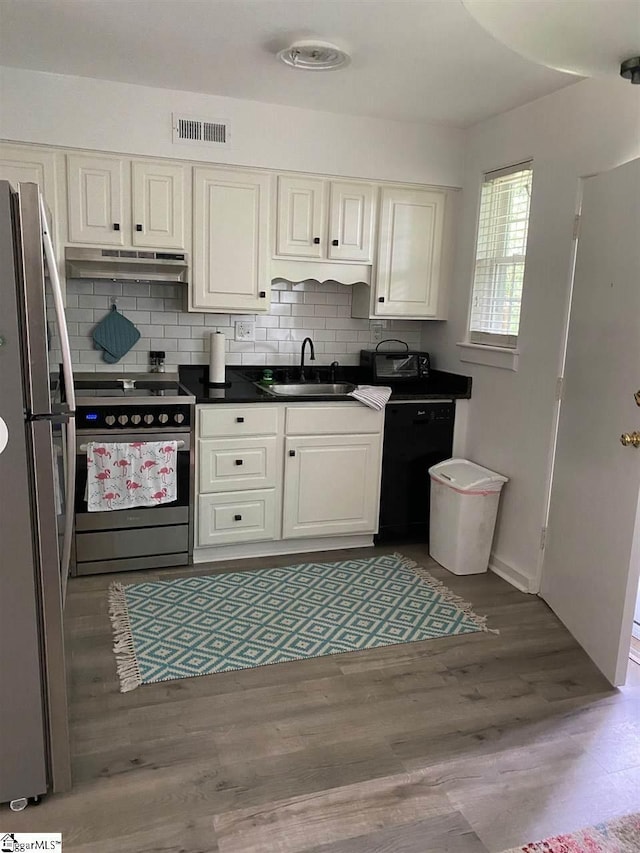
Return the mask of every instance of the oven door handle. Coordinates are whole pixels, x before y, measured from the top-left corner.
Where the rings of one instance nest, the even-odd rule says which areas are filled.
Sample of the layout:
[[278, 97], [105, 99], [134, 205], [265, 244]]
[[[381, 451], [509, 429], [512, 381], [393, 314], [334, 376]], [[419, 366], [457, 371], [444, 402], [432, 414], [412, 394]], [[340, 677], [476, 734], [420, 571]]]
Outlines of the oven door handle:
[[[78, 446], [78, 452], [83, 453], [87, 451], [88, 447], [88, 443], [83, 443]], [[177, 444], [177, 450], [185, 447], [185, 440], [179, 440], [175, 443]]]

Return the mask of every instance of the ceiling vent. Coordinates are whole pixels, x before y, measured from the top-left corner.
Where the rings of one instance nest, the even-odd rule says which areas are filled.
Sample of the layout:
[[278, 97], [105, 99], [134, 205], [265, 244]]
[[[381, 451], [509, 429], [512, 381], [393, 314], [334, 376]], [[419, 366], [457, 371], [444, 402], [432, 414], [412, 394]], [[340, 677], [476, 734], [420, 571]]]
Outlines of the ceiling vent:
[[211, 145], [218, 147], [230, 147], [231, 134], [229, 121], [221, 119], [206, 119], [194, 116], [173, 114], [173, 142], [182, 144]]

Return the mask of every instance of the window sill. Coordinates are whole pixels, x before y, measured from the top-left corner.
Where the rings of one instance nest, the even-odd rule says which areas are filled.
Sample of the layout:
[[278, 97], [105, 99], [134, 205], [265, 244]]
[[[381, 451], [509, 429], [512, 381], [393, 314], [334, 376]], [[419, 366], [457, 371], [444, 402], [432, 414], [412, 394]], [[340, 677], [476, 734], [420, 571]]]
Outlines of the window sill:
[[460, 359], [464, 362], [510, 370], [514, 372], [518, 370], [519, 351], [515, 349], [478, 344], [466, 342], [458, 342], [456, 345], [460, 348], [461, 352]]

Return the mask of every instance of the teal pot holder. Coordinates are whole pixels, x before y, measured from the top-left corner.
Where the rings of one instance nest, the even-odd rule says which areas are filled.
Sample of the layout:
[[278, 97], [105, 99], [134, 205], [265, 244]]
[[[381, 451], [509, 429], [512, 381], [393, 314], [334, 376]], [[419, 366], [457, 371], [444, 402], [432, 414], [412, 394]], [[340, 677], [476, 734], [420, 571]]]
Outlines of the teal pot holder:
[[97, 347], [103, 350], [103, 360], [108, 363], [116, 363], [131, 349], [140, 338], [140, 333], [133, 323], [118, 311], [114, 304], [111, 311], [98, 323], [93, 332], [93, 340]]

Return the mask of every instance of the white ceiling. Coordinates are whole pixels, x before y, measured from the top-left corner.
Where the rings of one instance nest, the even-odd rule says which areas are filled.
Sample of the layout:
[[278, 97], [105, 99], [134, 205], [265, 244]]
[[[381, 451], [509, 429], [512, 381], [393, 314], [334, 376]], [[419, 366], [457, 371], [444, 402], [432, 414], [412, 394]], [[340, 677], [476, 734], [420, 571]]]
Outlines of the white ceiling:
[[[576, 82], [575, 77], [532, 63], [494, 39], [468, 14], [460, 0], [0, 0], [0, 59], [3, 65], [338, 112], [412, 121], [431, 121], [463, 127]], [[329, 72], [299, 72], [276, 62], [275, 52], [297, 38], [307, 37], [333, 41], [353, 54], [351, 64], [344, 70]]]

